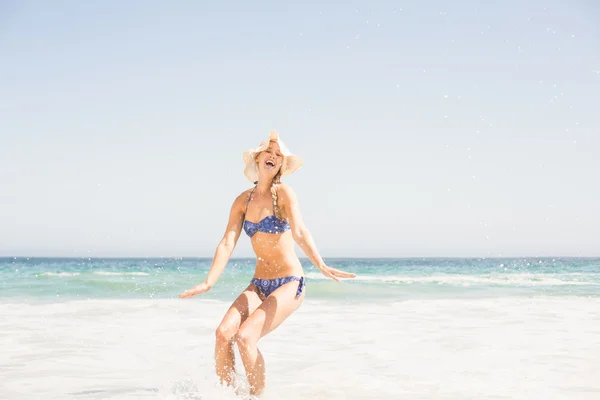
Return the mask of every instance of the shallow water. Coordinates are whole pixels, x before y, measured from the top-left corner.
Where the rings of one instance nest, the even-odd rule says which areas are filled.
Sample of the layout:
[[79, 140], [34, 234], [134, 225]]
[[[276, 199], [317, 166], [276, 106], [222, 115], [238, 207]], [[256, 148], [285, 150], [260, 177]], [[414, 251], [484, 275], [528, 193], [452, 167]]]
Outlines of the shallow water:
[[[600, 299], [575, 297], [504, 298], [488, 299], [422, 299], [368, 304], [347, 304], [337, 301], [307, 300], [293, 316], [259, 343], [267, 364], [267, 388], [264, 399], [463, 399], [467, 398], [506, 399], [599, 399], [600, 392]], [[0, 305], [0, 382], [0, 398], [153, 399], [239, 399], [231, 389], [218, 386], [213, 364], [214, 329], [230, 303], [218, 300], [196, 298], [184, 300], [175, 299], [75, 300], [54, 303], [6, 301]], [[240, 362], [239, 390], [245, 390]]]

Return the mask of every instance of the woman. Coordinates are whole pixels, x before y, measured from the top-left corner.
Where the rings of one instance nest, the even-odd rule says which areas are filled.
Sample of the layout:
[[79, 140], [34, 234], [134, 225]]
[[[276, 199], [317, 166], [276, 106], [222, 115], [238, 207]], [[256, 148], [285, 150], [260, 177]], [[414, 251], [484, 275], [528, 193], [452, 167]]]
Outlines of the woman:
[[353, 278], [354, 274], [331, 268], [324, 263], [307, 228], [303, 224], [295, 194], [290, 187], [280, 182], [280, 177], [294, 172], [300, 168], [302, 161], [299, 157], [289, 152], [276, 133], [271, 131], [270, 139], [262, 142], [259, 146], [244, 153], [243, 158], [246, 165], [244, 174], [255, 186], [239, 195], [231, 207], [229, 221], [224, 235], [216, 250], [211, 268], [204, 282], [180, 294], [179, 298], [187, 298], [207, 292], [216, 282], [230, 258], [243, 227], [250, 238], [257, 260], [254, 275], [249, 285], [231, 305], [216, 331], [216, 345], [215, 349], [216, 371], [222, 383], [231, 384], [234, 367], [234, 342], [237, 344], [250, 386], [251, 393], [257, 395], [263, 390], [265, 383], [265, 365], [263, 357], [257, 347], [258, 340], [276, 328], [300, 306], [304, 297], [305, 280], [301, 264], [294, 250], [294, 241], [298, 244], [311, 261], [324, 275], [337, 281], [341, 278]]

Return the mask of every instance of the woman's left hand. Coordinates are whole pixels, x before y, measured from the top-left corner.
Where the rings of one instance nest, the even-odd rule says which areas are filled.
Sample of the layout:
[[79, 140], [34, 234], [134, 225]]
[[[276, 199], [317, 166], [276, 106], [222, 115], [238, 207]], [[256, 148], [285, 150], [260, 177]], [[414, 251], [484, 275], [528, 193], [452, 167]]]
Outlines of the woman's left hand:
[[324, 275], [338, 282], [339, 282], [339, 278], [354, 278], [356, 275], [353, 273], [342, 271], [325, 265], [319, 268]]

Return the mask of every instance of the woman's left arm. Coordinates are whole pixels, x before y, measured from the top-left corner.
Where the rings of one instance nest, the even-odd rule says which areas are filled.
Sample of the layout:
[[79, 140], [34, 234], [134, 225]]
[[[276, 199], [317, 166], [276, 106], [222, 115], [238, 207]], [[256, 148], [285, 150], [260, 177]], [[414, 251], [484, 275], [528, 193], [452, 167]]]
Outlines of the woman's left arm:
[[309, 259], [324, 275], [338, 281], [338, 278], [354, 278], [355, 274], [338, 270], [334, 268], [327, 266], [319, 254], [315, 243], [309, 231], [303, 222], [300, 211], [298, 202], [295, 194], [291, 188], [284, 184], [280, 184], [278, 188], [278, 199], [285, 212], [290, 224], [292, 234], [295, 241], [298, 244]]

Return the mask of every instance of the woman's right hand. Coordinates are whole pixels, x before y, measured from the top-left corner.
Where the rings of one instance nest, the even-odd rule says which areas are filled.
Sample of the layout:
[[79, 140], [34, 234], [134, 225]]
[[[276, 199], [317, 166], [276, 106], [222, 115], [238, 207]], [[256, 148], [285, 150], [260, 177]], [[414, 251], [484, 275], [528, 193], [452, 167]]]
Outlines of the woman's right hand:
[[353, 273], [351, 273], [343, 271], [330, 267], [326, 265], [324, 265], [319, 268], [324, 275], [338, 282], [339, 282], [339, 278], [353, 278], [357, 276]]
[[192, 288], [185, 291], [179, 295], [179, 298], [190, 298], [196, 295], [205, 293], [210, 290], [210, 286], [208, 286], [205, 282], [198, 285], [197, 285]]

